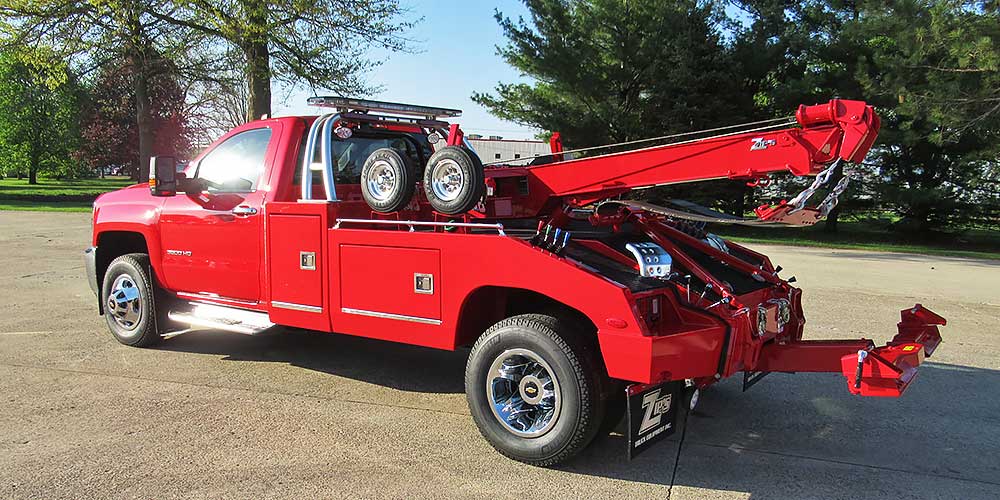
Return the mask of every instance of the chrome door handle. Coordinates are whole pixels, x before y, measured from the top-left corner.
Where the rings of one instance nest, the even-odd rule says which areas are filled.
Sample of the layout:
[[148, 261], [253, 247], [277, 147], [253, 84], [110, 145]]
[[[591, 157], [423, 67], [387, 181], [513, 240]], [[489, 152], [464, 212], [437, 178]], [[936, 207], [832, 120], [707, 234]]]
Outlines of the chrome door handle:
[[232, 210], [232, 214], [239, 216], [248, 216], [257, 214], [257, 209], [252, 207], [246, 206], [241, 205], [236, 207]]

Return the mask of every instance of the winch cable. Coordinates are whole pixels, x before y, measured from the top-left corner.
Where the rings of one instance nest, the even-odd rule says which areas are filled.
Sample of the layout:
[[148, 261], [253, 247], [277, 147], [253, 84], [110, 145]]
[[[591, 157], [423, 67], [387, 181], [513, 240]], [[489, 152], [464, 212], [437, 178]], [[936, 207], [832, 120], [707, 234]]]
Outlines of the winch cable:
[[747, 133], [785, 127], [796, 124], [794, 117], [786, 116], [786, 117], [764, 120], [695, 131], [673, 134], [662, 136], [590, 147], [567, 150], [551, 153], [546, 153], [520, 158], [498, 160], [482, 164], [486, 166], [504, 164], [514, 161], [521, 162], [538, 158], [611, 148], [617, 147], [697, 135], [760, 125], [760, 127], [738, 130], [722, 134], [650, 147], [661, 147], [667, 145], [676, 145], [699, 141], [708, 140]]
[[606, 200], [598, 203], [597, 207], [605, 205], [621, 205], [625, 207], [666, 216], [677, 219], [682, 219], [697, 222], [725, 224], [732, 224], [750, 226], [771, 226], [782, 225], [779, 223], [764, 221], [759, 219], [743, 218], [726, 214], [721, 214], [718, 216], [711, 216], [659, 206], [651, 203], [637, 200]]

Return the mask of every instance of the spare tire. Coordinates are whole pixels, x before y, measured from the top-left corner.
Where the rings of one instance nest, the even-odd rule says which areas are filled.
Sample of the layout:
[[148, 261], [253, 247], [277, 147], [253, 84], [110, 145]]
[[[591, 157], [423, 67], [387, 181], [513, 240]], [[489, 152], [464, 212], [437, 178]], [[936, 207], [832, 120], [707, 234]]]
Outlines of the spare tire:
[[416, 174], [411, 160], [406, 156], [391, 148], [381, 148], [372, 152], [363, 165], [360, 182], [363, 197], [369, 206], [375, 211], [381, 213], [387, 213], [399, 211], [408, 205], [414, 193], [416, 178]]
[[446, 146], [434, 153], [430, 158], [424, 171], [423, 186], [427, 198], [435, 211], [448, 215], [462, 214], [474, 208], [483, 197], [485, 190], [485, 179], [483, 166], [477, 155], [463, 146]]

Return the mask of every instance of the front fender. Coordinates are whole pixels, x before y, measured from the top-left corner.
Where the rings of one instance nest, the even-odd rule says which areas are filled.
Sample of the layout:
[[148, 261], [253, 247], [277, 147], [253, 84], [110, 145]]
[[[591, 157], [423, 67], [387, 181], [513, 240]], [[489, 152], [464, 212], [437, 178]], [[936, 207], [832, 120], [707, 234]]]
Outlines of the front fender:
[[[100, 275], [99, 264], [104, 257], [115, 258], [106, 255], [100, 245], [101, 236], [110, 232], [118, 232], [133, 233], [141, 235], [145, 243], [151, 267], [155, 277], [161, 283], [165, 282], [162, 273], [162, 250], [158, 223], [165, 198], [153, 198], [142, 184], [103, 194], [95, 203], [92, 243], [97, 248], [98, 278]], [[97, 282], [98, 290], [101, 284]]]

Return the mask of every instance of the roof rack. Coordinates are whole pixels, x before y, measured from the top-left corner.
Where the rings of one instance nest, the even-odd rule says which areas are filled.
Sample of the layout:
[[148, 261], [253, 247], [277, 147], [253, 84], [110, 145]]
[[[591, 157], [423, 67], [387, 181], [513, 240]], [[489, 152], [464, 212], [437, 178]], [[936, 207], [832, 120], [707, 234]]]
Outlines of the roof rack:
[[440, 117], [456, 117], [461, 116], [462, 110], [414, 105], [399, 103], [332, 96], [317, 96], [308, 98], [308, 104], [313, 106], [335, 108], [339, 111], [374, 112], [388, 113], [399, 115], [418, 116], [433, 119]]

